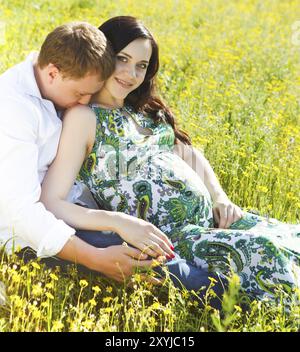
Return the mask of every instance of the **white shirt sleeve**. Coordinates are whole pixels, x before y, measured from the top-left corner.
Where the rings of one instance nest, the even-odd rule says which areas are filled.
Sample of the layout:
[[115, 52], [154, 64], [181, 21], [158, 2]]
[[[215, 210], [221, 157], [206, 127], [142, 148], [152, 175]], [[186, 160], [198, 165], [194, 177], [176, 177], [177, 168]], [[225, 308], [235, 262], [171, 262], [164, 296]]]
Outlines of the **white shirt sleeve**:
[[37, 251], [37, 256], [44, 257], [52, 256], [58, 253], [75, 231], [61, 220], [56, 219], [54, 215], [45, 209], [43, 204], [39, 201], [41, 193], [41, 186], [39, 181], [38, 168], [38, 154], [39, 150], [37, 145], [38, 135], [39, 117], [35, 111], [25, 104], [19, 103], [13, 100], [7, 99], [4, 101], [0, 99], [0, 214], [1, 218], [5, 220], [11, 233], [31, 244], [31, 247]]

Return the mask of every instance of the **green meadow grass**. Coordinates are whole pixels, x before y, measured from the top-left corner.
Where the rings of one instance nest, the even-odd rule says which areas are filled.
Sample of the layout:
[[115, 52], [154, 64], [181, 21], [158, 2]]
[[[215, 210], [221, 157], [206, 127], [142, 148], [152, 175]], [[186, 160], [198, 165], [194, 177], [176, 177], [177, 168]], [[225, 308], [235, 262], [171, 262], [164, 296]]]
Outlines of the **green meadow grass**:
[[[292, 24], [300, 20], [299, 1], [280, 0], [254, 1], [250, 0], [225, 2], [220, 0], [162, 1], [155, 0], [151, 2], [94, 0], [54, 0], [50, 1], [0, 0], [0, 72], [24, 59], [31, 50], [38, 50], [47, 33], [60, 24], [76, 20], [85, 20], [97, 26], [110, 17], [118, 15], [132, 15], [140, 18], [151, 29], [160, 46], [161, 68], [158, 78], [159, 91], [176, 114], [179, 123], [192, 137], [194, 145], [203, 151], [217, 174], [222, 186], [233, 202], [246, 209], [256, 210], [261, 214], [292, 223], [300, 223], [300, 73], [300, 38]], [[243, 298], [238, 293], [238, 278], [233, 276], [229, 290], [223, 301], [224, 312], [221, 316], [209, 306], [209, 299], [213, 292], [213, 283], [204, 309], [197, 304], [196, 293], [175, 289], [169, 279], [163, 287], [153, 287], [135, 275], [128, 286], [117, 284], [100, 276], [80, 274], [73, 266], [67, 274], [55, 269], [46, 269], [39, 261], [25, 265], [15, 255], [7, 256], [1, 252], [0, 279], [6, 286], [7, 304], [0, 307], [0, 331], [298, 331], [300, 311], [295, 302], [287, 313], [283, 303], [284, 297], [279, 293], [279, 304], [253, 301], [248, 312], [241, 311], [240, 303]]]

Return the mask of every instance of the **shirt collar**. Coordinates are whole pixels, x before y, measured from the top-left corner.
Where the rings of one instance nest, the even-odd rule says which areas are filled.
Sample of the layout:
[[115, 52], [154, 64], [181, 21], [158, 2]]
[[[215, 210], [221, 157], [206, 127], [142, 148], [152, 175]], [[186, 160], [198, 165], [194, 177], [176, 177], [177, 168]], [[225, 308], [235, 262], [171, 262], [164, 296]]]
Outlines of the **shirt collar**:
[[23, 87], [23, 91], [27, 94], [36, 97], [40, 99], [44, 99], [42, 97], [38, 86], [36, 80], [34, 73], [34, 68], [33, 66], [37, 58], [38, 54], [38, 52], [31, 52], [27, 57], [20, 67], [21, 71], [20, 80], [21, 78], [21, 86]]
[[[57, 112], [54, 105], [52, 101], [46, 99], [41, 96], [41, 93], [36, 80], [34, 72], [34, 65], [36, 61], [38, 56], [38, 52], [31, 52], [23, 62], [21, 66], [21, 83], [24, 93], [42, 100], [42, 103], [46, 108], [57, 116]], [[58, 117], [61, 119], [61, 116]]]

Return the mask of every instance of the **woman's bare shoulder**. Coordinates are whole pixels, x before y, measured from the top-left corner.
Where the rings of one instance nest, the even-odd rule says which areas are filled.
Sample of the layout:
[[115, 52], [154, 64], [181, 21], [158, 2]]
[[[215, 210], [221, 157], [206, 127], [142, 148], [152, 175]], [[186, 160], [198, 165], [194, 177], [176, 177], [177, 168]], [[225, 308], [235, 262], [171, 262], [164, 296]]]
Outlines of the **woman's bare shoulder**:
[[96, 116], [92, 109], [88, 106], [81, 105], [77, 105], [67, 110], [66, 111], [62, 119], [63, 121], [63, 130], [62, 135], [72, 136], [73, 139], [76, 135], [80, 140], [86, 141], [87, 149], [90, 150], [94, 144], [96, 129]]
[[81, 125], [84, 124], [85, 126], [90, 123], [94, 125], [96, 121], [96, 117], [94, 112], [93, 111], [90, 107], [86, 105], [81, 105], [79, 104], [75, 106], [66, 110], [63, 116], [62, 121], [63, 119], [63, 124], [68, 123], [72, 120], [72, 124], [76, 123]]

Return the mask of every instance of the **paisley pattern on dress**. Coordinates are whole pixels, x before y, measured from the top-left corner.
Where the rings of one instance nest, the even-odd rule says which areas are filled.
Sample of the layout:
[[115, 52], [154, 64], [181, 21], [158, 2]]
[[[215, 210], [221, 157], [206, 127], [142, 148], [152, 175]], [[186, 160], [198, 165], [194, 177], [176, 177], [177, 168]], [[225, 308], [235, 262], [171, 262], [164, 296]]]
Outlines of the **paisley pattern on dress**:
[[[156, 124], [151, 118], [133, 110], [130, 106], [112, 110], [105, 109], [95, 104], [90, 104], [97, 118], [95, 143], [93, 149], [81, 168], [78, 179], [86, 184], [102, 209], [122, 212], [141, 218], [154, 224], [172, 240], [176, 252], [199, 267], [203, 267], [226, 274], [232, 269], [240, 276], [242, 289], [258, 298], [267, 295], [272, 296], [279, 285], [287, 292], [300, 286], [300, 224], [289, 224], [245, 212], [243, 218], [231, 225], [229, 229], [214, 228], [214, 223], [211, 197], [201, 178], [177, 155], [173, 152], [175, 137], [172, 127], [166, 123]], [[140, 128], [150, 130], [151, 134], [142, 134]]]

